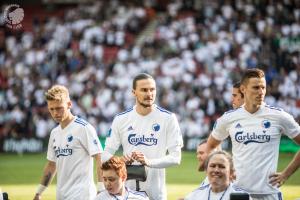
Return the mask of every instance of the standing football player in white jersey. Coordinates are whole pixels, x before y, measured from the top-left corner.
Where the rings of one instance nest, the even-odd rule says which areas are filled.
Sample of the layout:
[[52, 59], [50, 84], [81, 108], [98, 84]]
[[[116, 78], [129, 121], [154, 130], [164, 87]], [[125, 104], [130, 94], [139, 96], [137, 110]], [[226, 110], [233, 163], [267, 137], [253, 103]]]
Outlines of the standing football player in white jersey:
[[[232, 138], [232, 150], [234, 163], [236, 171], [236, 184], [243, 189], [250, 193], [253, 199], [266, 200], [281, 200], [281, 194], [277, 187], [270, 184], [269, 176], [276, 172], [279, 153], [279, 147], [281, 134], [285, 134], [300, 145], [300, 127], [296, 122], [291, 115], [278, 108], [273, 107], [265, 104], [264, 99], [266, 92], [266, 82], [264, 72], [259, 69], [248, 69], [245, 73], [241, 81], [241, 90], [244, 95], [244, 105], [237, 109], [226, 112], [218, 119], [208, 140], [207, 151], [209, 152], [217, 146], [223, 140], [229, 136]], [[295, 158], [290, 165], [284, 171], [288, 174], [293, 171]]]
[[99, 183], [99, 189], [104, 189], [104, 185], [101, 181], [101, 160], [100, 153], [103, 151], [98, 139], [94, 127], [84, 120], [72, 114], [70, 110], [72, 105], [67, 87], [59, 85], [55, 85], [46, 92], [45, 95], [49, 111], [52, 117], [59, 125], [51, 131], [48, 145], [47, 160], [41, 182], [37, 189], [34, 200], [40, 200], [42, 193], [50, 183], [56, 172], [57, 172], [57, 179], [56, 200], [63, 200], [85, 199], [89, 200], [94, 199], [96, 195], [96, 190], [93, 178], [93, 158], [95, 159], [97, 167], [97, 175]]
[[[175, 165], [179, 165], [181, 160], [181, 149], [183, 145], [182, 137], [178, 122], [174, 114], [154, 104], [156, 93], [156, 83], [152, 76], [143, 73], [136, 76], [133, 81], [133, 88], [132, 92], [136, 99], [136, 105], [132, 108], [124, 112], [117, 115], [113, 120], [109, 135], [106, 141], [106, 146], [103, 155], [103, 162], [109, 159], [118, 149], [120, 145], [122, 145], [124, 158], [126, 161], [130, 161], [134, 160], [139, 162], [147, 167], [147, 181], [139, 183], [142, 191], [146, 191], [151, 200], [165, 200], [167, 197], [166, 193], [165, 172], [165, 168]], [[126, 182], [130, 189], [135, 189], [135, 180], [131, 180]]]
[[148, 196], [144, 193], [146, 192], [135, 191], [125, 187], [125, 182], [127, 178], [127, 173], [126, 166], [124, 160], [119, 157], [113, 156], [107, 161], [103, 163], [101, 168], [102, 170], [102, 174], [104, 183], [106, 190], [98, 194], [95, 200], [149, 200]]

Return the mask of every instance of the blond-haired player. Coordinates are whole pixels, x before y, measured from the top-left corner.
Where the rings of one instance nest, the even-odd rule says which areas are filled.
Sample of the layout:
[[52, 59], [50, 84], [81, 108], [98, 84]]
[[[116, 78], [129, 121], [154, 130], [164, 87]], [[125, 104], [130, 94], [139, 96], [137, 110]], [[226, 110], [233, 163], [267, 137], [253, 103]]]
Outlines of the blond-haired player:
[[94, 127], [84, 120], [72, 114], [71, 111], [72, 103], [70, 99], [68, 89], [61, 85], [54, 85], [45, 93], [48, 109], [52, 117], [59, 125], [52, 130], [49, 140], [47, 155], [47, 162], [45, 166], [41, 182], [37, 189], [34, 199], [35, 200], [41, 199], [41, 195], [42, 193], [50, 183], [56, 172], [57, 172], [57, 179], [56, 200], [86, 199], [89, 200], [95, 198], [96, 194], [96, 190], [93, 178], [93, 158], [95, 159], [97, 167], [97, 173], [98, 181], [104, 190], [103, 182], [100, 182], [101, 170], [101, 159], [100, 154], [103, 150], [98, 140]]

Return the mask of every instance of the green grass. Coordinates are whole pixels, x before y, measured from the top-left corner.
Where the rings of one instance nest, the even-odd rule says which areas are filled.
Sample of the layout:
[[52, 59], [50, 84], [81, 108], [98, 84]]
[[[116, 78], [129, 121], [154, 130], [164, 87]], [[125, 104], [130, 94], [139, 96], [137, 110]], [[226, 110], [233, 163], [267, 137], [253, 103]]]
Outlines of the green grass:
[[[38, 184], [40, 180], [43, 168], [46, 161], [46, 158], [45, 154], [27, 154], [23, 155], [9, 154], [0, 154], [0, 186], [2, 190], [8, 192], [11, 200], [27, 200], [32, 199]], [[185, 196], [199, 185], [205, 174], [197, 172], [197, 164], [195, 154], [190, 152], [183, 152], [182, 162], [180, 166], [168, 168], [167, 173], [167, 179], [168, 199], [174, 200]], [[285, 184], [281, 189], [285, 200], [294, 200], [300, 197], [300, 170], [298, 170]], [[43, 195], [43, 200], [51, 200], [55, 199], [55, 180]], [[292, 158], [293, 154], [280, 154], [279, 165], [279, 169], [283, 169]]]

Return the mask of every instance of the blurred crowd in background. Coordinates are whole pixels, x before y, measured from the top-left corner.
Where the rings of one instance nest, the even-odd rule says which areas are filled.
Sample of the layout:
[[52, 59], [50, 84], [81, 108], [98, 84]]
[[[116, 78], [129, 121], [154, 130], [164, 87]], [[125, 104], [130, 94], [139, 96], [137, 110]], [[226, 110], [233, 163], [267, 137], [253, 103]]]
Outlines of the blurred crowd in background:
[[99, 136], [105, 137], [115, 115], [131, 107], [135, 103], [131, 91], [133, 77], [141, 72], [151, 73], [157, 82], [157, 104], [177, 114], [184, 137], [205, 137], [209, 133], [216, 118], [231, 107], [231, 87], [239, 78], [244, 69], [258, 67], [265, 71], [268, 83], [266, 102], [273, 106], [281, 107], [300, 121], [300, 1], [294, 0], [273, 1], [269, 0], [248, 0], [216, 1], [179, 0], [169, 1], [163, 5], [159, 5], [154, 1], [129, 1], [114, 0], [110, 1], [100, 1], [90, 4], [81, 4], [65, 9], [63, 17], [51, 16], [44, 19], [32, 18], [32, 31], [12, 32], [2, 25], [0, 33], [0, 138], [47, 138], [55, 124], [48, 113], [44, 93], [52, 84], [62, 84], [68, 87], [73, 101], [73, 113], [86, 119], [97, 128]]

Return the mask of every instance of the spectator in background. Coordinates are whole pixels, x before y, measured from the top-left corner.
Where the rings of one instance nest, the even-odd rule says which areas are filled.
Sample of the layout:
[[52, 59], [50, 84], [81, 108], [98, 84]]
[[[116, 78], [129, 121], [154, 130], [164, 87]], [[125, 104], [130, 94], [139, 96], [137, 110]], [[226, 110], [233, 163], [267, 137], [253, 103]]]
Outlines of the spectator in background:
[[[133, 80], [132, 87], [132, 93], [136, 100], [136, 105], [128, 110], [117, 115], [114, 119], [112, 123], [109, 135], [106, 141], [103, 157], [104, 162], [113, 156], [120, 146], [121, 145], [123, 149], [123, 158], [128, 162], [136, 161], [147, 167], [148, 173], [146, 182], [141, 182], [141, 190], [146, 191], [150, 199], [161, 200], [167, 200], [165, 177], [165, 168], [180, 164], [181, 158], [181, 150], [183, 143], [181, 133], [178, 122], [174, 114], [154, 104], [156, 96], [156, 84], [154, 78], [148, 74], [142, 73], [136, 76]], [[135, 182], [131, 180], [127, 182], [129, 188], [135, 188]]]
[[[269, 185], [269, 176], [277, 171], [277, 164], [279, 152], [278, 152], [281, 134], [284, 133], [300, 145], [300, 127], [290, 114], [286, 113], [282, 109], [270, 106], [264, 103], [264, 99], [266, 92], [266, 82], [264, 72], [258, 68], [246, 70], [241, 80], [241, 90], [244, 95], [244, 104], [241, 108], [232, 111], [226, 112], [218, 119], [210, 136], [207, 143], [207, 153], [211, 152], [217, 146], [226, 138], [230, 135], [233, 147], [232, 149], [234, 162], [236, 171], [236, 184], [243, 189], [250, 193], [251, 197], [256, 200], [278, 200], [282, 199], [281, 194], [277, 187]], [[293, 170], [295, 165], [296, 159], [294, 159], [288, 167], [283, 171], [290, 175]]]
[[127, 178], [127, 174], [126, 167], [124, 160], [118, 157], [114, 156], [107, 161], [103, 163], [101, 169], [102, 169], [102, 173], [103, 181], [105, 186], [105, 190], [98, 194], [95, 200], [113, 200], [120, 199], [141, 200], [149, 200], [148, 196], [143, 192], [135, 191], [125, 187], [125, 182]]
[[[96, 1], [90, 4], [80, 4], [64, 10], [65, 16], [47, 16], [47, 19], [39, 18], [39, 23], [35, 23], [34, 29], [16, 34], [0, 27], [0, 90], [0, 138], [23, 138], [40, 137], [45, 140], [53, 126], [49, 125], [46, 131], [37, 131], [42, 124], [36, 124], [35, 120], [41, 119], [48, 112], [44, 108], [43, 91], [54, 82], [67, 85], [73, 98], [73, 114], [83, 116], [95, 127], [100, 135], [105, 136], [115, 113], [120, 112], [133, 104], [130, 81], [137, 73], [146, 72], [153, 74], [161, 87], [157, 94], [157, 99], [160, 105], [177, 113], [184, 137], [204, 137], [208, 135], [215, 119], [231, 106], [231, 85], [228, 80], [239, 79], [241, 70], [255, 67], [259, 62], [264, 65], [268, 85], [272, 87], [266, 97], [266, 103], [283, 108], [290, 113], [299, 121], [300, 117], [300, 92], [299, 51], [299, 41], [296, 37], [300, 34], [299, 17], [299, 9], [295, 0], [272, 3], [271, 1], [250, 1], [244, 4], [239, 1], [221, 4], [206, 2], [190, 1], [198, 5], [184, 6], [187, 2], [180, 0], [166, 5], [169, 11], [159, 15], [154, 14], [149, 35], [140, 34], [146, 24], [148, 9], [156, 10], [155, 6], [147, 1], [129, 2], [117, 0], [113, 1]], [[135, 43], [134, 38], [142, 38]], [[45, 120], [49, 121], [48, 114]]]
[[71, 111], [72, 103], [69, 96], [69, 92], [67, 88], [61, 85], [54, 85], [45, 93], [48, 109], [52, 117], [59, 125], [51, 131], [48, 147], [47, 158], [48, 161], [45, 166], [41, 182], [37, 189], [34, 200], [40, 200], [43, 192], [51, 182], [51, 181], [57, 171], [57, 181], [56, 200], [74, 199], [86, 199], [91, 200], [95, 198], [96, 194], [96, 190], [94, 182], [93, 169], [94, 158], [96, 162], [97, 176], [99, 186], [98, 191], [103, 190], [104, 187], [101, 176], [101, 160], [100, 153], [102, 152], [102, 148], [97, 137], [94, 127], [84, 120], [72, 114]]

